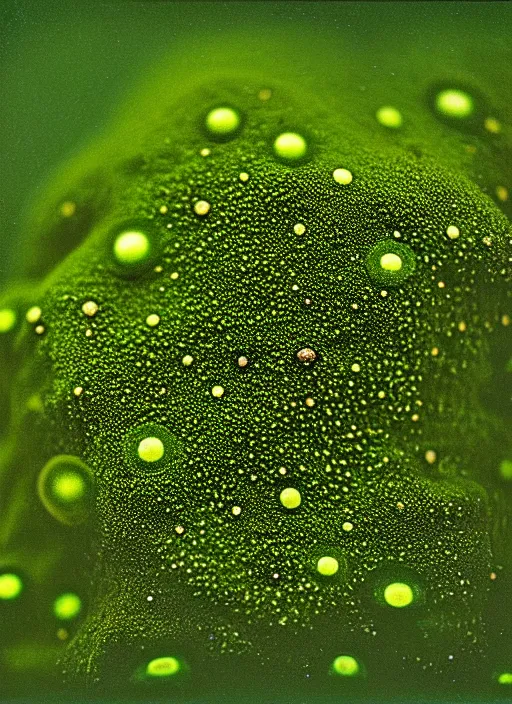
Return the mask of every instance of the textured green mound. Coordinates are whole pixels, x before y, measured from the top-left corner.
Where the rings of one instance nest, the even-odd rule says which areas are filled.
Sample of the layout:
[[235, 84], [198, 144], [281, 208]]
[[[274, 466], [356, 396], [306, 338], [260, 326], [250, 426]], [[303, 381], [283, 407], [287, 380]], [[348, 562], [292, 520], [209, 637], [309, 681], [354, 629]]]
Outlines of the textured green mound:
[[[170, 107], [114, 159], [88, 163], [72, 176], [72, 186], [47, 207], [45, 241], [66, 239], [70, 253], [37, 288], [11, 296], [3, 303], [5, 362], [19, 366], [11, 391], [11, 427], [5, 443], [1, 485], [6, 497], [2, 525], [6, 602], [12, 624], [10, 659], [23, 638], [52, 642], [52, 599], [79, 595], [78, 610], [64, 608], [66, 627], [57, 630], [66, 647], [60, 668], [71, 682], [84, 676], [102, 684], [181, 681], [194, 688], [212, 682], [262, 683], [273, 677], [301, 687], [307, 676], [324, 689], [394, 671], [397, 683], [471, 674], [487, 647], [487, 607], [506, 533], [499, 466], [506, 458], [506, 426], [481, 398], [492, 377], [491, 347], [510, 344], [511, 233], [508, 219], [472, 180], [471, 168], [451, 169], [448, 164], [469, 155], [464, 139], [448, 138], [446, 163], [413, 145], [404, 130], [409, 116], [390, 106], [359, 121], [325, 111], [321, 102], [287, 88], [242, 80], [211, 83]], [[461, 109], [461, 87], [439, 85], [421, 108], [434, 127], [481, 140], [483, 153], [495, 135], [478, 94]], [[30, 614], [47, 598], [49, 615], [23, 624], [16, 609], [22, 598]], [[25, 587], [18, 595], [11, 575], [19, 575]]]

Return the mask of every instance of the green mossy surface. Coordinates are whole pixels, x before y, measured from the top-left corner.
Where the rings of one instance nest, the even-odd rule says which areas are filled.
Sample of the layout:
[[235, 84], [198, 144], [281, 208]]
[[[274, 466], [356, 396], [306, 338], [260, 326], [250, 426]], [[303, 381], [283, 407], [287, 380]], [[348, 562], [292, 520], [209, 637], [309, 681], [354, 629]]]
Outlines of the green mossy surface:
[[[25, 616], [20, 620], [9, 603], [12, 625], [4, 644], [10, 654], [27, 638], [54, 644], [50, 610], [43, 615], [37, 605], [68, 589], [89, 598], [56, 670], [56, 680], [122, 689], [151, 658], [173, 656], [185, 663], [179, 692], [274, 684], [296, 692], [306, 685], [332, 693], [340, 685], [327, 675], [334, 658], [348, 652], [361, 663], [362, 692], [387, 678], [390, 688], [448, 685], [455, 678], [478, 679], [474, 665], [484, 659], [491, 674], [501, 650], [512, 656], [512, 644], [492, 633], [498, 607], [493, 574], [511, 585], [507, 522], [511, 491], [498, 469], [510, 444], [509, 409], [499, 414], [482, 392], [501, 377], [511, 338], [511, 223], [495, 201], [496, 186], [511, 186], [501, 155], [510, 152], [510, 125], [498, 135], [487, 133], [480, 122], [448, 126], [429, 109], [430, 92], [446, 79], [407, 82], [397, 94], [404, 125], [394, 131], [377, 124], [378, 95], [363, 94], [348, 82], [343, 95], [309, 94], [300, 86], [248, 76], [204, 80], [174, 99], [159, 99], [151, 113], [125, 107], [126, 119], [66, 168], [42, 200], [31, 229], [44, 244], [25, 265], [26, 274], [47, 273], [35, 288], [10, 294], [1, 303], [18, 311], [18, 326], [1, 336], [2, 352], [13, 370], [2, 380], [3, 404], [11, 413], [2, 455], [2, 563], [25, 576]], [[62, 527], [39, 502], [35, 484], [44, 464], [59, 454], [80, 457], [95, 477], [95, 503], [84, 525]], [[113, 259], [112, 242], [119, 229], [132, 222], [157, 241], [154, 261], [126, 276]], [[390, 238], [413, 257], [408, 276], [388, 287], [368, 272], [368, 256]], [[205, 113], [224, 104], [240, 110], [243, 126], [226, 141], [210, 140], [204, 126]], [[288, 130], [302, 134], [308, 143], [307, 159], [294, 165], [277, 162], [271, 148], [277, 135]], [[146, 471], [133, 441], [164, 427], [165, 457]], [[386, 584], [409, 583], [416, 597], [408, 608], [391, 609], [380, 598]], [[480, 116], [501, 115], [482, 87], [471, 84]], [[288, 512], [279, 501], [280, 491], [289, 486], [301, 491], [301, 507]], [[315, 564], [325, 554], [337, 558], [341, 569], [331, 577], [319, 576]], [[336, 168], [350, 169], [354, 181], [338, 185], [331, 175]], [[41, 308], [41, 319], [31, 325], [23, 316], [33, 304]], [[297, 351], [314, 349], [316, 360], [301, 364]], [[211, 204], [205, 216], [193, 210], [199, 200]], [[61, 214], [64, 201], [76, 204], [71, 217]], [[98, 312], [86, 316], [81, 306], [95, 301]], [[461, 230], [455, 241], [445, 235], [450, 224]], [[145, 321], [152, 313], [161, 320], [152, 328]]]

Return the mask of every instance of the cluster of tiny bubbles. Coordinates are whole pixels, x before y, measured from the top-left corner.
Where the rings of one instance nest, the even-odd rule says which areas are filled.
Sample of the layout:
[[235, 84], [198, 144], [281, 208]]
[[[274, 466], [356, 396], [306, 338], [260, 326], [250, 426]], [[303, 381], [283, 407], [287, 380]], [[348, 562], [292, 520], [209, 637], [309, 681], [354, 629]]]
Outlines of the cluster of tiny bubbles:
[[390, 286], [398, 286], [413, 274], [416, 266], [415, 254], [408, 245], [390, 239], [386, 239], [379, 242], [372, 248], [367, 257], [366, 266], [371, 279], [376, 283], [383, 284]]
[[111, 256], [118, 272], [127, 276], [136, 275], [150, 267], [153, 263], [159, 251], [158, 241], [151, 222], [133, 221], [117, 225], [110, 234], [111, 250]]
[[38, 475], [37, 488], [38, 494], [41, 501], [50, 514], [60, 522], [67, 525], [76, 525], [87, 520], [92, 509], [94, 496], [94, 477], [88, 466], [78, 457], [70, 455], [58, 455], [49, 460], [44, 466]]
[[136, 471], [151, 472], [161, 472], [176, 466], [181, 455], [181, 443], [178, 438], [163, 426], [153, 423], [147, 423], [129, 430], [124, 439], [124, 454], [127, 464]]
[[339, 675], [343, 677], [353, 677], [361, 674], [361, 666], [357, 659], [349, 655], [339, 655], [332, 662], [330, 670], [331, 674]]
[[69, 621], [75, 619], [79, 614], [82, 608], [82, 602], [79, 596], [73, 592], [68, 592], [61, 594], [54, 600], [53, 607], [53, 612], [56, 618], [60, 620]]
[[498, 674], [496, 678], [498, 683], [502, 685], [512, 685], [512, 672], [503, 672], [499, 674]]
[[14, 329], [17, 320], [17, 316], [15, 311], [9, 308], [5, 308], [0, 310], [0, 333], [5, 333], [9, 332]]
[[379, 123], [383, 126], [388, 128], [395, 129], [401, 127], [403, 120], [402, 114], [395, 107], [386, 105], [379, 108], [376, 113], [376, 118]]
[[9, 601], [14, 600], [20, 596], [23, 590], [23, 583], [21, 578], [14, 572], [5, 572], [0, 574], [0, 601]]
[[241, 116], [238, 110], [228, 106], [219, 106], [209, 111], [206, 116], [205, 121], [206, 131], [211, 138], [222, 141], [229, 139], [236, 135], [241, 126]]

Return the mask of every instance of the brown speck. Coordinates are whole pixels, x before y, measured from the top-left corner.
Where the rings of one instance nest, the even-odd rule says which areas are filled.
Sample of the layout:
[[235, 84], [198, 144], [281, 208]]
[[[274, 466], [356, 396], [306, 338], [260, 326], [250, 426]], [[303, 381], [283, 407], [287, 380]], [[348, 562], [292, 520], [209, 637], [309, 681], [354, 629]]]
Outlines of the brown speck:
[[309, 363], [313, 361], [317, 358], [316, 352], [310, 348], [303, 348], [297, 352], [297, 357], [300, 362], [305, 363]]

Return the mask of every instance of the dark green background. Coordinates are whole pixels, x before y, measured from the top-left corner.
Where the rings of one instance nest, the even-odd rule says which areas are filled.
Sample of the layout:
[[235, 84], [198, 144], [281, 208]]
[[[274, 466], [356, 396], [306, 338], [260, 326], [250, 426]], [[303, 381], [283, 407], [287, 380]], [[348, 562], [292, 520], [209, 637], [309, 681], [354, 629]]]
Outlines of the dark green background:
[[[166, 57], [183, 58], [182, 75], [186, 73], [191, 46], [195, 47], [191, 72], [207, 76], [214, 63], [218, 70], [219, 54], [210, 47], [222, 45], [234, 33], [240, 32], [251, 38], [244, 57], [228, 52], [223, 65], [226, 70], [237, 70], [239, 62], [264, 67], [271, 65], [279, 73], [280, 37], [297, 37], [297, 51], [293, 59], [295, 76], [309, 87], [337, 72], [344, 56], [363, 57], [372, 73], [391, 85], [395, 79], [392, 70], [393, 57], [413, 50], [426, 62], [434, 48], [445, 47], [447, 74], [461, 63], [461, 52], [470, 45], [492, 64], [494, 56], [509, 56], [512, 33], [512, 5], [507, 2], [415, 2], [411, 3], [333, 2], [176, 2], [154, 1], [137, 2], [114, 0], [105, 2], [0, 0], [0, 280], [10, 278], [16, 272], [16, 253], [23, 239], [23, 214], [59, 163], [80, 149], [105, 123], [140, 77], [152, 73], [154, 65]], [[319, 44], [300, 43], [301, 26], [315, 31]], [[506, 82], [511, 73], [510, 62], [497, 67]]]

